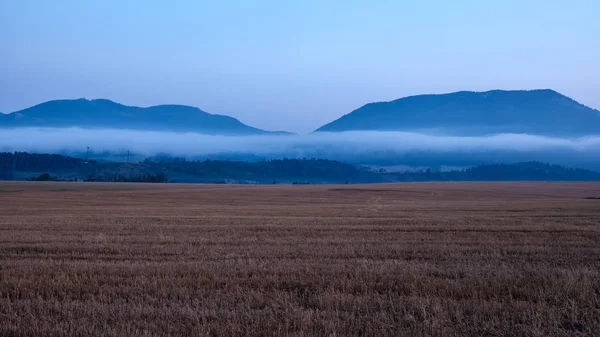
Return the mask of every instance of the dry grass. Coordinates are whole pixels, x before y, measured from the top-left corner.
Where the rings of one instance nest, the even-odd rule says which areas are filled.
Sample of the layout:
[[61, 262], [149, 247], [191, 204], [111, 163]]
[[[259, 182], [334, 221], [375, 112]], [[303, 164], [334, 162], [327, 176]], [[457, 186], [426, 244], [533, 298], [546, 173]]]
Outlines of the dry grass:
[[357, 186], [220, 186], [48, 183], [0, 183], [0, 336], [11, 336], [484, 336], [600, 336], [600, 201], [600, 183], [435, 183]]

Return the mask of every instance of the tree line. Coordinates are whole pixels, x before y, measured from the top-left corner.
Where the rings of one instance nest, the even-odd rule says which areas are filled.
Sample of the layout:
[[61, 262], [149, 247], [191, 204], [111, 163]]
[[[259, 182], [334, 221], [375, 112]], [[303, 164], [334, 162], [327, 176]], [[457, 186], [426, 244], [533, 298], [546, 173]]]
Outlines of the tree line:
[[53, 154], [31, 154], [23, 152], [9, 153], [0, 153], [0, 179], [5, 180], [18, 179], [14, 172], [36, 173], [29, 176], [29, 180], [73, 180], [115, 182], [145, 182], [160, 183], [170, 181], [173, 175], [175, 182], [239, 183], [357, 183], [443, 181], [600, 181], [600, 173], [588, 170], [536, 162], [527, 162], [511, 164], [489, 164], [449, 171], [435, 171], [430, 169], [408, 172], [387, 172], [383, 169], [373, 170], [363, 167], [326, 159], [278, 159], [249, 162], [217, 160], [189, 161], [183, 158], [150, 158], [138, 163], [97, 162]]

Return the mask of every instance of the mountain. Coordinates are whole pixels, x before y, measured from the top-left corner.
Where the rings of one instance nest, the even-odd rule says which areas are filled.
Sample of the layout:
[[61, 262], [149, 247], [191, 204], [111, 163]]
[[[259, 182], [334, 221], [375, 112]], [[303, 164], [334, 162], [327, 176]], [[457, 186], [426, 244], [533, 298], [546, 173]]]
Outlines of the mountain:
[[555, 136], [581, 136], [600, 133], [600, 111], [585, 106], [552, 90], [512, 91], [495, 90], [486, 92], [459, 92], [447, 94], [411, 96], [388, 102], [370, 103], [316, 130], [318, 132], [335, 132], [356, 130], [397, 131], [416, 131], [429, 130], [448, 134], [473, 136], [497, 133], [524, 133]]
[[0, 115], [0, 127], [69, 127], [102, 128], [187, 132], [195, 132], [211, 134], [237, 135], [286, 134], [286, 132], [269, 132], [249, 126], [230, 116], [211, 114], [194, 107], [179, 105], [161, 105], [144, 108], [124, 105], [105, 99], [88, 100], [83, 98], [74, 100], [56, 100], [47, 102], [22, 110], [5, 115]]

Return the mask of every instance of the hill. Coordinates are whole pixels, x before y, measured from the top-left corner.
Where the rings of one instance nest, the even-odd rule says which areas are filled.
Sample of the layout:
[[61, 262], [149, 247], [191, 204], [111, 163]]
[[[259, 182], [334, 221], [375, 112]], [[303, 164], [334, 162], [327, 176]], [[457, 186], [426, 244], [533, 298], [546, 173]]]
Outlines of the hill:
[[524, 133], [554, 136], [581, 136], [600, 133], [600, 111], [585, 106], [552, 90], [512, 91], [495, 90], [486, 92], [459, 92], [447, 94], [411, 96], [388, 102], [370, 103], [316, 130], [318, 132], [336, 132], [358, 130], [393, 131], [414, 131], [429, 130], [456, 135], [481, 135], [499, 133]]
[[179, 105], [161, 105], [144, 108], [124, 105], [109, 100], [101, 99], [90, 100], [84, 99], [74, 100], [56, 100], [47, 102], [22, 110], [5, 115], [0, 115], [0, 127], [68, 127], [101, 128], [164, 131], [187, 132], [196, 132], [210, 134], [239, 135], [277, 134], [285, 134], [285, 132], [269, 132], [249, 126], [230, 116], [211, 114], [194, 107]]

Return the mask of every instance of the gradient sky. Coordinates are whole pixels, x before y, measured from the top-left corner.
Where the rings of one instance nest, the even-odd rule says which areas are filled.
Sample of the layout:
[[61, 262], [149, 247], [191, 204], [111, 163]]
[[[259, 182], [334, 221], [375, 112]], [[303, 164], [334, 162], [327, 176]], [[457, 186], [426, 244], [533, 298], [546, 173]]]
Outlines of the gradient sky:
[[600, 0], [477, 0], [433, 1], [423, 0], [389, 1], [315, 0], [293, 1], [267, 0], [242, 1], [144, 0], [0, 0], [0, 111], [7, 113], [49, 100], [65, 98], [108, 98], [125, 104], [143, 106], [170, 103], [193, 105], [212, 113], [231, 115], [250, 125], [271, 130], [280, 129], [297, 132], [310, 131], [368, 102], [390, 100], [414, 94], [468, 90], [552, 88], [596, 109], [600, 108]]

